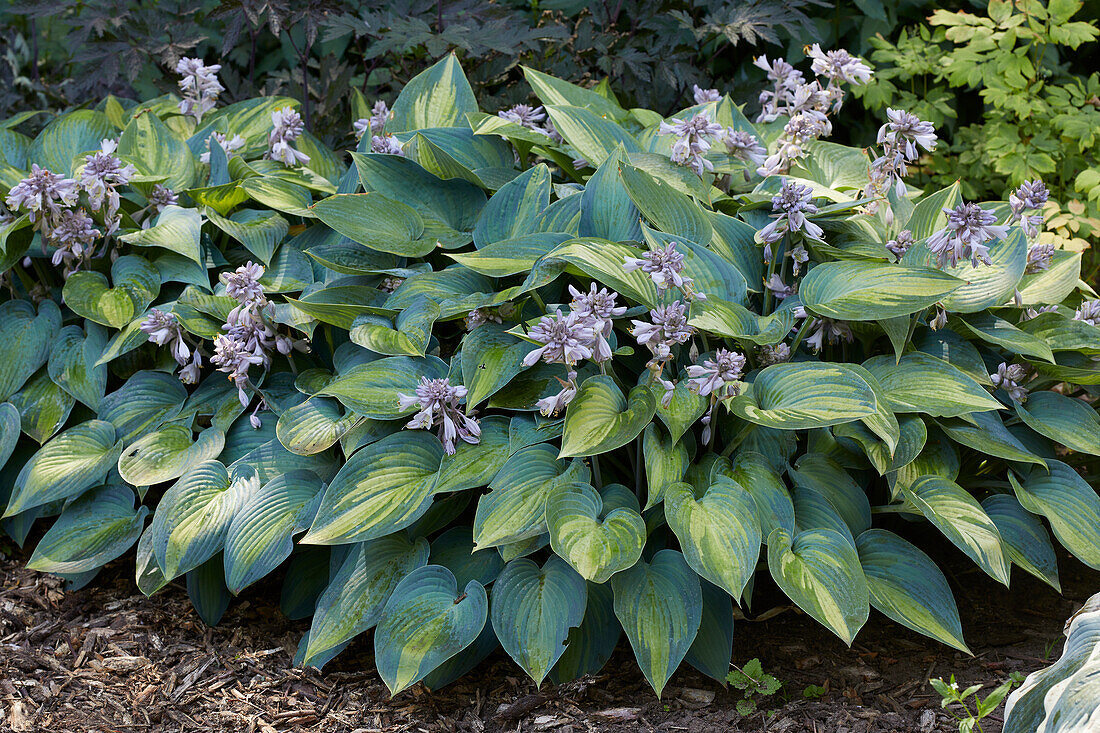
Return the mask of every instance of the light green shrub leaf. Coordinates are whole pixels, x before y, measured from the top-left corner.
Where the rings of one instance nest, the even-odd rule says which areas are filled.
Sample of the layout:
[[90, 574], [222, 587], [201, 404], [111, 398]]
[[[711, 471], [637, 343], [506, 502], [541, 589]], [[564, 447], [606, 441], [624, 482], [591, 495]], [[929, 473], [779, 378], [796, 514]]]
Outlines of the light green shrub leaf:
[[557, 485], [547, 494], [545, 505], [546, 524], [549, 529], [551, 548], [584, 578], [598, 584], [604, 583], [613, 575], [634, 565], [641, 556], [646, 537], [645, 522], [635, 508], [608, 506], [594, 488], [586, 484]]
[[636, 387], [625, 397], [610, 376], [598, 375], [584, 380], [567, 410], [560, 457], [597, 455], [625, 445], [639, 435], [652, 420], [656, 409], [656, 400], [647, 387]]

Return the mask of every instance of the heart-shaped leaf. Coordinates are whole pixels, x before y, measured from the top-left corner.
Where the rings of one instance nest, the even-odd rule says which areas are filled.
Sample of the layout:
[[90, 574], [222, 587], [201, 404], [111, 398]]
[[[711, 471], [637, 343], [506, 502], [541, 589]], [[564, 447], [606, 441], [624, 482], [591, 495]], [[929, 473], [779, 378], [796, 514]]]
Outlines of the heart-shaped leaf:
[[50, 378], [73, 397], [93, 410], [97, 410], [105, 394], [108, 373], [106, 365], [97, 365], [96, 361], [105, 349], [107, 340], [105, 329], [93, 323], [87, 323], [87, 332], [79, 326], [73, 325], [62, 328], [50, 352], [48, 367]]
[[202, 250], [200, 240], [202, 217], [196, 209], [184, 208], [170, 204], [162, 210], [152, 227], [121, 236], [120, 240], [138, 246], [163, 248], [183, 256], [203, 266]]
[[524, 558], [513, 560], [506, 565], [493, 586], [491, 612], [493, 628], [504, 649], [539, 686], [565, 650], [565, 645], [570, 629], [581, 624], [586, 603], [586, 583], [560, 556], [552, 555], [541, 568], [531, 560]]
[[887, 319], [914, 313], [941, 301], [944, 297], [967, 283], [934, 267], [913, 267], [884, 263], [850, 260], [824, 263], [813, 267], [799, 285], [799, 296], [804, 306], [813, 313], [835, 319], [865, 321]]
[[825, 626], [850, 646], [857, 632], [869, 618], [869, 589], [854, 545], [838, 532], [830, 529], [812, 529], [801, 532], [793, 537], [785, 529], [777, 528], [768, 537], [768, 567], [773, 578], [779, 586], [800, 608]]
[[648, 387], [636, 387], [631, 390], [629, 397], [624, 397], [612, 378], [604, 375], [597, 375], [584, 380], [567, 410], [560, 457], [597, 455], [626, 444], [639, 435], [652, 420], [656, 409], [656, 402]]
[[37, 310], [28, 300], [10, 300], [0, 304], [0, 400], [6, 400], [23, 386], [26, 381], [47, 361], [61, 324], [61, 313], [52, 300], [43, 301]]
[[604, 667], [617, 646], [622, 630], [614, 612], [612, 584], [599, 584], [588, 582], [587, 587], [587, 600], [583, 618], [579, 627], [570, 630], [564, 652], [550, 673], [551, 680], [558, 684], [589, 674], [596, 674]]
[[863, 418], [874, 414], [878, 408], [874, 390], [859, 374], [841, 364], [818, 362], [800, 362], [769, 366], [757, 374], [750, 391], [730, 402], [730, 410], [738, 417], [763, 426], [785, 430], [808, 429], [833, 425]]
[[75, 403], [74, 399], [50, 379], [45, 369], [42, 369], [26, 383], [20, 391], [10, 397], [10, 401], [19, 411], [22, 430], [35, 441], [42, 444], [60, 430], [66, 422]]
[[685, 657], [685, 661], [693, 667], [725, 685], [729, 674], [733, 648], [734, 617], [732, 600], [726, 592], [711, 583], [703, 581], [701, 585], [703, 605], [700, 626], [695, 640]]
[[1041, 391], [1031, 394], [1025, 404], [1015, 403], [1017, 415], [1033, 430], [1072, 450], [1093, 455], [1100, 455], [1100, 416], [1095, 408], [1083, 401], [1051, 391]]
[[373, 250], [411, 257], [421, 257], [435, 249], [437, 242], [433, 239], [420, 237], [424, 232], [424, 222], [418, 213], [408, 205], [374, 192], [358, 194], [338, 194], [317, 202], [310, 208], [322, 222], [349, 239]]
[[924, 352], [909, 352], [896, 361], [890, 356], [875, 356], [862, 364], [881, 383], [889, 409], [895, 412], [921, 412], [937, 417], [957, 417], [976, 412], [1003, 409], [1002, 405], [971, 377], [951, 364]]
[[191, 429], [179, 424], [171, 424], [144, 436], [128, 446], [119, 457], [118, 464], [119, 475], [127, 482], [135, 486], [149, 486], [178, 478], [191, 466], [216, 458], [221, 454], [225, 441], [225, 433], [216, 427], [208, 428], [193, 438]]
[[352, 414], [345, 415], [336, 401], [320, 397], [313, 397], [286, 409], [280, 414], [276, 429], [276, 433], [282, 445], [292, 452], [301, 455], [313, 455], [329, 448], [338, 441], [362, 419]]
[[75, 272], [66, 280], [63, 292], [64, 301], [75, 313], [94, 322], [117, 329], [129, 323], [135, 315], [134, 303], [127, 291], [121, 288], [111, 288], [106, 277], [100, 273], [92, 271]]
[[425, 565], [410, 572], [399, 582], [386, 604], [374, 635], [375, 662], [379, 673], [393, 696], [409, 687], [475, 641], [485, 625], [488, 614], [488, 600], [484, 586], [471, 580], [460, 594], [454, 577], [448, 569], [436, 565]]
[[682, 440], [673, 441], [669, 435], [652, 422], [644, 431], [642, 449], [648, 490], [645, 508], [647, 511], [663, 501], [667, 489], [672, 485], [683, 480], [690, 461], [687, 448]]
[[131, 376], [122, 387], [106, 396], [101, 402], [98, 418], [114, 423], [120, 438], [127, 443], [155, 430], [180, 412], [187, 397], [186, 388], [172, 375], [164, 372], [140, 371]]
[[606, 507], [602, 498], [592, 487], [586, 484], [559, 485], [547, 495], [545, 507], [546, 524], [550, 533], [550, 541], [555, 553], [561, 557], [585, 579], [597, 583], [604, 583], [615, 573], [632, 567], [641, 556], [646, 537], [645, 521], [635, 509]]
[[765, 542], [775, 528], [783, 528], [790, 534], [795, 533], [795, 514], [792, 499], [781, 477], [772, 467], [764, 455], [750, 451], [740, 451], [737, 456], [732, 473], [732, 478], [752, 496], [763, 537]]
[[28, 568], [45, 572], [70, 574], [88, 572], [96, 569], [126, 552], [139, 539], [148, 510], [145, 506], [134, 509], [134, 492], [128, 487], [110, 485], [101, 487], [82, 496], [67, 507], [39, 542], [28, 564]]

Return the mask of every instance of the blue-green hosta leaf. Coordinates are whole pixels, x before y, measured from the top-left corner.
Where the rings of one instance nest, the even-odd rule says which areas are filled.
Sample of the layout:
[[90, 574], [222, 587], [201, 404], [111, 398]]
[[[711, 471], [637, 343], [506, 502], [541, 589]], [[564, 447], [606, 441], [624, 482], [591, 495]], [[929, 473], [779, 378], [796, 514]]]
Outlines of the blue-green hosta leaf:
[[[927, 428], [923, 420], [915, 414], [904, 414], [898, 417], [899, 429], [899, 438], [892, 454], [889, 446], [864, 425], [857, 423], [849, 423], [832, 428], [834, 435], [840, 443], [853, 452], [861, 448], [871, 463], [881, 475], [896, 471], [912, 462], [924, 446], [927, 439]], [[846, 441], [852, 441], [860, 447], [845, 445]], [[982, 415], [995, 413], [979, 413]]]
[[947, 436], [961, 444], [987, 455], [1003, 458], [1007, 460], [1034, 464], [1045, 466], [1045, 461], [1032, 453], [1006, 428], [996, 412], [972, 413], [969, 417], [974, 424], [960, 419], [942, 419], [936, 422]]
[[306, 218], [316, 218], [311, 206], [312, 198], [309, 189], [286, 179], [267, 175], [261, 175], [241, 180], [237, 185], [252, 199], [277, 211]]
[[196, 209], [184, 208], [170, 204], [162, 210], [152, 227], [121, 236], [120, 240], [140, 247], [157, 247], [177, 253], [201, 265], [204, 264], [200, 240], [202, 217]]
[[45, 572], [70, 574], [87, 572], [98, 568], [127, 551], [139, 539], [148, 510], [145, 506], [134, 509], [134, 492], [128, 487], [107, 485], [89, 492], [68, 506], [39, 542], [28, 564], [28, 568]]
[[300, 455], [312, 455], [326, 450], [338, 441], [362, 419], [350, 413], [345, 415], [336, 401], [321, 397], [313, 397], [286, 409], [280, 414], [276, 428], [277, 437], [284, 447], [291, 452]]
[[649, 382], [648, 372], [641, 376], [641, 381], [647, 384], [657, 403], [656, 415], [671, 434], [672, 439], [679, 441], [688, 430], [707, 411], [708, 399], [691, 391], [691, 386], [688, 380], [682, 378], [677, 381], [667, 405], [662, 403], [667, 398], [663, 385]]
[[15, 448], [20, 436], [21, 428], [19, 411], [9, 402], [0, 403], [0, 470], [5, 467]]
[[[327, 547], [299, 547], [292, 555], [288, 563], [280, 594], [279, 607], [283, 614], [290, 620], [301, 620], [313, 615], [318, 598], [329, 582], [330, 573], [336, 570], [332, 566], [337, 564]], [[305, 648], [306, 639], [301, 642], [293, 662], [301, 665], [301, 655]]]
[[545, 506], [546, 520], [552, 549], [584, 578], [598, 584], [606, 582], [611, 576], [634, 565], [641, 556], [646, 537], [645, 522], [635, 508], [606, 506], [600, 494], [588, 484], [558, 485], [547, 494]]
[[862, 363], [878, 380], [884, 390], [888, 405], [893, 412], [921, 412], [937, 417], [958, 417], [977, 412], [1003, 409], [1003, 405], [996, 400], [975, 380], [947, 362], [923, 352], [911, 352], [902, 356], [899, 362], [888, 356], [876, 356]]
[[833, 319], [863, 321], [887, 319], [914, 313], [941, 301], [945, 296], [964, 285], [964, 281], [931, 267], [910, 267], [886, 263], [855, 261], [840, 261], [821, 264], [811, 269], [799, 286], [799, 295], [804, 306], [812, 312]]
[[775, 365], [763, 369], [756, 377], [750, 390], [730, 403], [730, 410], [740, 418], [763, 426], [784, 430], [806, 429], [829, 426], [867, 417], [877, 412], [878, 404], [872, 387], [857, 373], [841, 364], [817, 362], [801, 362]]
[[1096, 704], [1100, 688], [1100, 593], [1090, 598], [1070, 620], [1066, 632], [1067, 639], [1061, 658], [1051, 666], [1030, 674], [1021, 687], [1009, 694], [1004, 711], [1004, 733], [1086, 733], [1095, 729], [1100, 721], [1100, 709]]
[[642, 148], [634, 137], [621, 126], [589, 109], [566, 105], [546, 105], [546, 111], [555, 127], [567, 143], [578, 152], [583, 159], [593, 166], [598, 166], [615, 151], [621, 147], [628, 153], [641, 152]]
[[232, 479], [223, 463], [212, 460], [195, 465], [165, 492], [157, 506], [151, 526], [153, 548], [157, 563], [166, 579], [171, 580], [200, 566], [222, 550], [225, 537], [234, 515], [248, 498], [261, 484], [254, 476], [243, 476]]
[[136, 567], [135, 578], [138, 589], [146, 596], [150, 596], [165, 586], [169, 582], [163, 575], [157, 563], [153, 549], [151, 527], [146, 527], [138, 539], [136, 551]]
[[521, 413], [513, 416], [509, 423], [509, 454], [514, 453], [526, 447], [552, 440], [561, 436], [563, 425], [562, 420], [553, 420], [544, 418], [540, 415], [536, 416]]
[[136, 373], [118, 390], [109, 394], [101, 401], [98, 417], [114, 424], [121, 440], [128, 443], [156, 429], [179, 414], [187, 397], [187, 391], [177, 378], [167, 372], [142, 371]]
[[65, 176], [72, 175], [75, 165], [83, 165], [83, 160], [76, 160], [80, 154], [100, 150], [102, 139], [113, 137], [117, 131], [102, 112], [87, 110], [78, 110], [58, 117], [49, 123], [36, 137], [27, 152], [27, 163], [34, 163], [55, 173]]
[[790, 478], [796, 486], [803, 486], [819, 493], [826, 497], [836, 509], [855, 537], [871, 526], [871, 509], [865, 490], [837, 463], [827, 456], [819, 453], [809, 453], [804, 455], [797, 461], [796, 468], [789, 471]]
[[461, 127], [419, 129], [404, 149], [406, 154], [416, 160], [420, 165], [433, 174], [446, 179], [458, 178], [488, 189], [498, 189], [519, 174], [514, 165], [514, 151], [504, 140], [489, 136], [475, 136], [470, 128], [465, 124]]
[[927, 329], [922, 336], [913, 341], [918, 350], [949, 363], [982, 385], [992, 386], [988, 369], [980, 353], [975, 345], [952, 330], [942, 329], [935, 331]]
[[547, 258], [567, 262], [588, 276], [614, 290], [630, 300], [652, 307], [656, 306], [660, 301], [657, 289], [651, 278], [640, 270], [625, 271], [622, 266], [626, 258], [637, 258], [640, 253], [638, 249], [624, 244], [593, 238], [579, 238], [565, 242], [550, 253]]
[[365, 447], [354, 453], [340, 469], [327, 488], [309, 532], [300, 542], [307, 544], [347, 544], [381, 537], [407, 527], [424, 513], [431, 504], [436, 475], [444, 453], [442, 443], [433, 435], [424, 431], [403, 431]]
[[647, 387], [636, 387], [625, 397], [610, 376], [598, 375], [586, 379], [580, 386], [566, 413], [561, 453], [562, 457], [597, 455], [625, 445], [639, 435], [652, 420], [656, 409], [656, 402], [652, 393]]
[[321, 493], [322, 483], [316, 475], [308, 471], [297, 470], [280, 475], [249, 495], [234, 515], [225, 536], [224, 563], [226, 587], [235, 595], [279, 566], [293, 551], [293, 535], [306, 529], [312, 521]]
[[500, 188], [488, 201], [472, 233], [475, 246], [479, 250], [493, 243], [530, 233], [539, 215], [549, 205], [551, 184], [551, 173], [545, 164], [539, 164], [527, 170]]
[[227, 218], [221, 216], [214, 210], [208, 209], [205, 216], [222, 231], [242, 244], [265, 265], [270, 265], [276, 249], [289, 230], [289, 222], [276, 212], [251, 209], [242, 209], [235, 212]]
[[432, 251], [437, 246], [435, 240], [428, 238], [421, 239], [425, 229], [424, 221], [414, 209], [398, 200], [394, 200], [374, 192], [357, 194], [338, 194], [319, 201], [311, 207], [315, 215], [324, 223], [345, 237], [372, 250], [410, 257], [421, 257]]
[[485, 193], [478, 187], [471, 183], [461, 179], [444, 180], [425, 170], [413, 160], [390, 155], [351, 153], [365, 191], [375, 191], [391, 199], [399, 199], [411, 206], [426, 220], [439, 222], [463, 233], [472, 229], [486, 201]]
[[471, 331], [462, 341], [461, 359], [462, 381], [468, 391], [466, 399], [467, 411], [472, 409], [510, 382], [524, 368], [522, 361], [531, 349], [531, 345], [508, 333], [506, 328], [500, 324], [487, 323]]
[[1054, 304], [1059, 304], [1073, 292], [1081, 279], [1082, 253], [1063, 250], [1056, 250], [1048, 269], [1032, 274], [1025, 274], [1018, 285], [1020, 303], [1024, 306]]
[[551, 252], [558, 245], [573, 238], [570, 234], [558, 232], [535, 232], [497, 241], [473, 252], [453, 253], [446, 253], [447, 257], [480, 274], [491, 277], [504, 277], [520, 273], [530, 273], [540, 259]]
[[1083, 562], [1093, 568], [1100, 569], [1100, 496], [1074, 469], [1063, 462], [1051, 459], [1048, 463], [1049, 473], [1040, 468], [1033, 469], [1028, 475], [1019, 480], [1010, 471], [1009, 478], [1020, 504], [1029, 512], [1045, 516], [1051, 524], [1051, 528], [1061, 544]]
[[414, 542], [397, 533], [392, 535], [353, 545], [317, 601], [302, 664], [317, 666], [316, 662], [327, 652], [341, 645], [377, 624], [387, 601], [401, 579], [428, 563], [429, 549], [427, 541], [420, 537]]
[[647, 498], [645, 507], [647, 511], [663, 501], [666, 489], [683, 480], [690, 461], [687, 448], [682, 440], [675, 440], [655, 423], [650, 423], [644, 430], [642, 448], [646, 476]]
[[732, 263], [703, 246], [683, 238], [657, 231], [642, 224], [644, 242], [652, 249], [662, 248], [672, 244], [683, 257], [683, 275], [692, 280], [694, 290], [705, 294], [707, 298], [714, 297], [729, 303], [745, 304], [748, 287], [743, 275]]
[[460, 492], [467, 489], [484, 487], [492, 481], [511, 455], [508, 419], [495, 415], [484, 418], [480, 421], [481, 434], [479, 442], [475, 444], [459, 441], [454, 454], [444, 456], [440, 464], [433, 490], [434, 493]]
[[798, 533], [793, 538], [784, 528], [777, 528], [768, 537], [768, 567], [773, 578], [782, 590], [803, 610], [825, 626], [850, 646], [857, 632], [867, 620], [869, 613], [869, 590], [854, 545], [834, 529], [813, 529]]
[[38, 372], [25, 384], [21, 390], [9, 398], [10, 403], [14, 405], [20, 413], [21, 425], [23, 432], [40, 444], [52, 437], [66, 422], [75, 403], [73, 397], [63, 390], [50, 379], [44, 368]]
[[496, 580], [505, 564], [498, 552], [474, 552], [472, 528], [467, 526], [453, 526], [432, 540], [429, 563], [447, 567], [455, 575], [458, 585], [464, 586], [467, 581], [475, 580], [487, 587]]
[[546, 531], [545, 512], [546, 497], [556, 486], [577, 483], [588, 483], [590, 471], [580, 459], [569, 461], [558, 458], [558, 451], [554, 446], [543, 443], [524, 448], [509, 458], [490, 485], [491, 491], [479, 497], [474, 522], [474, 540], [479, 550], [537, 537]]
[[446, 377], [448, 372], [447, 364], [434, 356], [419, 358], [404, 356], [393, 356], [353, 366], [328, 383], [318, 394], [334, 397], [351, 410], [362, 416], [378, 419], [392, 419], [413, 413], [414, 409], [402, 409], [397, 398], [398, 393], [413, 395], [421, 377], [436, 379]]
[[427, 689], [434, 692], [464, 676], [473, 670], [491, 654], [498, 649], [500, 645], [491, 623], [486, 623], [474, 642], [455, 655], [446, 660], [423, 678], [422, 682]]
[[855, 542], [854, 537], [849, 526], [832, 500], [824, 494], [813, 489], [797, 484], [792, 491], [792, 496], [796, 520], [796, 529], [800, 532], [813, 529], [826, 529], [834, 531], [842, 536], [855, 548]]
[[857, 536], [856, 543], [860, 562], [869, 588], [871, 605], [896, 622], [966, 653], [971, 653], [964, 641], [956, 604], [946, 579], [932, 560], [917, 547], [893, 533], [883, 529], [870, 529]]
[[708, 299], [692, 303], [689, 323], [699, 329], [730, 338], [747, 341], [761, 345], [775, 344], [785, 339], [794, 325], [795, 321], [793, 309], [782, 309], [768, 316], [758, 316], [740, 304], [728, 302], [708, 295]]
[[755, 513], [762, 531], [762, 538], [765, 542], [775, 528], [783, 528], [790, 534], [795, 533], [795, 515], [792, 499], [781, 477], [773, 468], [765, 456], [751, 451], [742, 450], [737, 455], [731, 477], [752, 496], [756, 509]]
[[525, 79], [531, 86], [535, 94], [543, 104], [572, 106], [586, 108], [605, 118], [613, 120], [620, 120], [627, 116], [626, 111], [613, 101], [595, 90], [586, 88], [535, 70], [526, 66], [521, 66]]
[[732, 658], [734, 622], [732, 598], [719, 587], [704, 581], [701, 585], [703, 603], [700, 627], [697, 636], [684, 659], [688, 664], [724, 685], [726, 684]]
[[176, 136], [155, 113], [138, 114], [129, 121], [119, 138], [117, 152], [118, 156], [135, 166], [139, 174], [147, 176], [167, 176], [163, 185], [175, 191], [187, 190], [199, 182], [198, 161], [185, 141]]
[[1051, 391], [1040, 391], [1032, 393], [1025, 404], [1015, 403], [1016, 412], [1028, 426], [1037, 432], [1072, 450], [1093, 455], [1100, 455], [1100, 416], [1095, 408], [1083, 401]]
[[700, 580], [679, 552], [667, 549], [656, 552], [651, 562], [639, 561], [634, 567], [612, 577], [611, 582], [614, 594], [614, 610], [629, 640], [640, 668], [659, 697], [668, 680], [689, 651], [700, 627], [703, 601]]
[[1076, 351], [1092, 356], [1100, 354], [1100, 328], [1083, 321], [1073, 319], [1059, 312], [1045, 312], [1020, 323], [1019, 328], [1046, 343], [1053, 352], [1068, 351]]
[[440, 307], [440, 318], [447, 318], [459, 314], [466, 315], [470, 311], [478, 307], [495, 302], [492, 292], [494, 288], [492, 281], [477, 273], [457, 264], [440, 271], [419, 273], [409, 277], [397, 290], [386, 299], [385, 306], [389, 309], [400, 310], [408, 307], [421, 297], [426, 297], [438, 303]]
[[217, 458], [224, 448], [225, 434], [220, 428], [212, 427], [202, 431], [197, 438], [193, 438], [191, 429], [184, 425], [173, 423], [145, 435], [129, 445], [118, 458], [118, 474], [128, 483], [135, 486], [149, 486], [179, 478], [193, 465]]
[[1012, 494], [994, 494], [982, 500], [982, 506], [997, 527], [1006, 553], [1011, 562], [1061, 592], [1056, 556], [1049, 533], [1036, 516], [1028, 512]]
[[588, 582], [587, 587], [587, 600], [583, 619], [578, 627], [571, 629], [567, 638], [565, 650], [550, 673], [551, 680], [558, 684], [570, 681], [588, 674], [596, 674], [603, 668], [612, 655], [621, 635], [621, 628], [614, 611], [612, 588], [610, 584], [599, 584]]
[[968, 331], [984, 341], [1000, 346], [1012, 353], [1033, 357], [1054, 363], [1054, 356], [1050, 347], [1041, 338], [1018, 328], [1007, 321], [988, 312], [984, 312], [959, 319], [957, 322]]
[[972, 559], [989, 575], [1007, 586], [1009, 581], [1009, 564], [1004, 554], [1000, 536], [995, 525], [976, 500], [966, 491], [951, 480], [938, 475], [926, 475], [913, 482], [911, 486], [902, 487], [906, 501], [933, 523], [953, 544]]
[[670, 527], [678, 539], [687, 562], [700, 576], [723, 589], [733, 597], [739, 598], [755, 569], [762, 538], [759, 524], [756, 518], [756, 507], [752, 496], [734, 480], [720, 475], [702, 497], [697, 500], [689, 484], [680, 483], [668, 488], [663, 510]]
[[61, 314], [55, 303], [49, 300], [43, 301], [37, 310], [28, 300], [10, 300], [0, 304], [0, 399], [5, 400], [21, 388], [24, 384], [47, 360], [61, 325]]
[[631, 200], [619, 176], [618, 167], [622, 160], [622, 153], [615, 149], [599, 166], [596, 171], [587, 181], [580, 202], [579, 234], [583, 237], [594, 237], [618, 242], [629, 241], [641, 241], [640, 213]]
[[391, 118], [386, 122], [385, 131], [391, 133], [438, 127], [461, 127], [467, 124], [466, 116], [478, 112], [477, 101], [457, 59], [453, 53], [446, 56], [432, 66], [413, 77], [403, 88], [393, 106]]
[[96, 324], [88, 323], [86, 331], [79, 326], [73, 325], [62, 328], [53, 344], [49, 357], [48, 370], [51, 379], [76, 399], [93, 410], [97, 410], [105, 394], [108, 373], [106, 365], [97, 365], [96, 361], [105, 349], [107, 339], [105, 330]]
[[123, 441], [117, 438], [115, 427], [111, 423], [99, 420], [91, 420], [65, 430], [37, 451], [23, 466], [15, 479], [10, 500], [3, 516], [10, 517], [29, 509], [72, 497], [99, 483], [116, 463], [124, 445]]
[[475, 641], [481, 633], [488, 616], [488, 600], [484, 587], [475, 581], [470, 581], [460, 593], [454, 577], [446, 567], [427, 565], [411, 571], [400, 581], [387, 602], [375, 632], [374, 643], [376, 668], [393, 696], [409, 687]]
[[522, 558], [511, 561], [502, 570], [493, 587], [492, 594], [491, 617], [494, 630], [504, 649], [539, 686], [565, 650], [565, 644], [571, 628], [579, 627], [584, 615], [587, 594], [585, 580], [559, 556], [552, 555], [541, 568], [531, 560]]
[[657, 229], [667, 234], [693, 242], [705, 247], [710, 243], [713, 233], [712, 225], [701, 207], [689, 196], [680, 192], [664, 181], [655, 179], [646, 172], [628, 164], [621, 164], [619, 168], [621, 180], [631, 199], [645, 218]]
[[[1010, 229], [1006, 237], [990, 243], [989, 254], [993, 264], [973, 267], [969, 260], [960, 261], [957, 267], [943, 267], [944, 272], [965, 281], [964, 285], [942, 299], [942, 306], [952, 313], [976, 313], [992, 306], [1001, 305], [1011, 298], [1024, 273], [1027, 257], [1027, 243], [1021, 228], [1015, 227]], [[928, 250], [926, 242], [920, 240], [914, 231], [914, 237], [919, 241], [904, 255], [903, 264], [909, 266], [935, 267], [935, 256]]]

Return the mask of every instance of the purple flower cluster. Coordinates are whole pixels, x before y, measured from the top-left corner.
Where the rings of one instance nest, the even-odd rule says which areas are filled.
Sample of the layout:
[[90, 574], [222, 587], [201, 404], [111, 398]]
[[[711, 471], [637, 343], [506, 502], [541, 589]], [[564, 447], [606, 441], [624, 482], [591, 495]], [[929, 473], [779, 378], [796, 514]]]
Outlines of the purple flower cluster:
[[940, 268], [945, 266], [956, 267], [959, 261], [969, 259], [975, 268], [980, 264], [992, 265], [989, 253], [989, 243], [1006, 235], [1008, 227], [996, 225], [997, 218], [993, 212], [983, 209], [978, 204], [965, 202], [952, 209], [943, 209], [948, 218], [946, 227], [934, 233], [927, 241], [928, 248], [937, 258], [937, 263]]
[[671, 162], [691, 168], [698, 175], [702, 176], [705, 171], [713, 171], [714, 167], [712, 162], [706, 159], [705, 155], [711, 149], [712, 145], [725, 131], [722, 126], [712, 121], [705, 112], [699, 112], [691, 117], [661, 123], [657, 134], [676, 138], [671, 145]]
[[1022, 385], [1028, 378], [1028, 374], [1024, 365], [1001, 363], [998, 367], [997, 372], [989, 375], [993, 385], [1006, 391], [1012, 400], [1021, 403], [1026, 402], [1028, 395], [1028, 390]]
[[867, 196], [884, 197], [892, 186], [897, 196], [902, 197], [907, 192], [903, 178], [908, 175], [908, 164], [916, 161], [920, 154], [920, 147], [929, 152], [935, 148], [937, 140], [933, 125], [906, 111], [887, 108], [888, 121], [878, 131], [877, 142], [883, 146], [882, 154], [872, 162]]
[[200, 347], [189, 344], [174, 314], [156, 309], [152, 309], [140, 325], [141, 331], [147, 334], [150, 341], [159, 346], [169, 345], [171, 354], [180, 367], [177, 377], [185, 384], [194, 384], [198, 382], [202, 363], [202, 355]]
[[780, 190], [772, 199], [773, 221], [757, 233], [758, 240], [768, 245], [778, 242], [789, 232], [800, 231], [806, 236], [815, 240], [821, 240], [824, 231], [820, 227], [807, 219], [807, 215], [813, 216], [818, 213], [818, 207], [812, 203], [812, 188], [793, 181], [785, 181]]
[[101, 150], [85, 157], [85, 164], [81, 171], [81, 185], [88, 195], [90, 209], [94, 211], [104, 210], [104, 218], [108, 234], [114, 233], [122, 219], [117, 215], [120, 205], [119, 186], [126, 185], [137, 172], [133, 165], [123, 163], [114, 153], [117, 148], [117, 141], [104, 139], [101, 144]]
[[432, 379], [421, 377], [413, 395], [398, 393], [398, 403], [402, 410], [417, 408], [417, 412], [404, 427], [408, 429], [420, 429], [429, 430], [435, 426], [439, 427], [438, 435], [448, 456], [456, 453], [455, 440], [460, 439], [473, 445], [480, 442], [481, 431], [477, 420], [464, 414], [458, 407], [467, 394], [467, 389], [460, 385], [452, 386], [448, 378]]
[[239, 150], [244, 147], [246, 142], [244, 138], [239, 135], [233, 135], [230, 139], [227, 134], [214, 131], [207, 140], [207, 146], [208, 150], [200, 155], [200, 162], [208, 165], [210, 161], [209, 145], [216, 143], [221, 147], [225, 154], [227, 159], [231, 158]]
[[643, 253], [640, 257], [624, 257], [623, 269], [628, 272], [638, 270], [648, 274], [657, 287], [658, 291], [662, 292], [672, 287], [679, 288], [687, 300], [698, 299], [705, 299], [705, 295], [694, 291], [692, 279], [683, 274], [685, 256], [676, 249], [678, 242], [669, 242], [663, 246]]
[[295, 148], [292, 143], [304, 132], [304, 124], [299, 114], [292, 107], [283, 107], [272, 112], [271, 116], [273, 127], [268, 140], [269, 149], [266, 157], [280, 162], [289, 167], [310, 162], [309, 156]]
[[361, 139], [365, 135], [369, 133], [372, 137], [382, 135], [385, 124], [391, 116], [391, 112], [385, 101], [379, 100], [373, 105], [370, 117], [360, 118], [353, 123], [354, 132], [357, 139]]
[[900, 262], [908, 251], [915, 243], [913, 235], [910, 230], [902, 230], [897, 234], [895, 238], [890, 240], [886, 243], [885, 247], [894, 257], [896, 262]]
[[196, 123], [200, 123], [203, 116], [214, 108], [218, 97], [224, 88], [216, 77], [221, 65], [206, 66], [200, 58], [181, 58], [176, 65], [176, 72], [183, 75], [178, 84], [183, 96], [178, 106], [182, 115], [193, 117]]

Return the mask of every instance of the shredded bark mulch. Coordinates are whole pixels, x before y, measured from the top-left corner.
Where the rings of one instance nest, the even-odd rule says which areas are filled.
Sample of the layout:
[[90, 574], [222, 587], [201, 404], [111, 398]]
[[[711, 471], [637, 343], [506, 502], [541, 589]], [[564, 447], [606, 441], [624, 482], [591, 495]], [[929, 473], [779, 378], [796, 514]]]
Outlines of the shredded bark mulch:
[[[500, 651], [467, 677], [433, 694], [418, 686], [391, 700], [372, 664], [369, 633], [320, 671], [294, 668], [290, 660], [309, 621], [289, 621], [278, 611], [276, 581], [256, 587], [235, 602], [217, 628], [206, 628], [191, 607], [181, 583], [172, 585], [150, 599], [141, 595], [132, 582], [132, 558], [111, 564], [87, 589], [66, 592], [60, 579], [23, 569], [25, 555], [17, 554], [0, 561], [0, 730], [99, 733], [162, 731], [370, 733], [409, 731], [551, 731], [558, 733], [646, 731], [812, 733], [930, 733], [956, 730], [926, 680], [955, 673], [961, 684], [986, 683], [985, 693], [1015, 670], [1025, 674], [1048, 664], [1061, 653], [1063, 622], [1100, 584], [1100, 574], [1063, 559], [1063, 597], [1016, 569], [1010, 591], [953, 556], [946, 560], [973, 658], [899, 627], [875, 612], [851, 649], [785, 601], [774, 589], [758, 588], [756, 610], [768, 619], [736, 623], [734, 662], [740, 665], [755, 657], [784, 684], [778, 694], [760, 701], [760, 711], [744, 717], [734, 707], [741, 695], [683, 665], [658, 701], [644, 681], [624, 643], [601, 674], [558, 687], [546, 682], [540, 690]], [[984, 725], [985, 733], [1000, 733], [999, 712]], [[819, 699], [803, 696], [809, 684], [827, 689]]]

